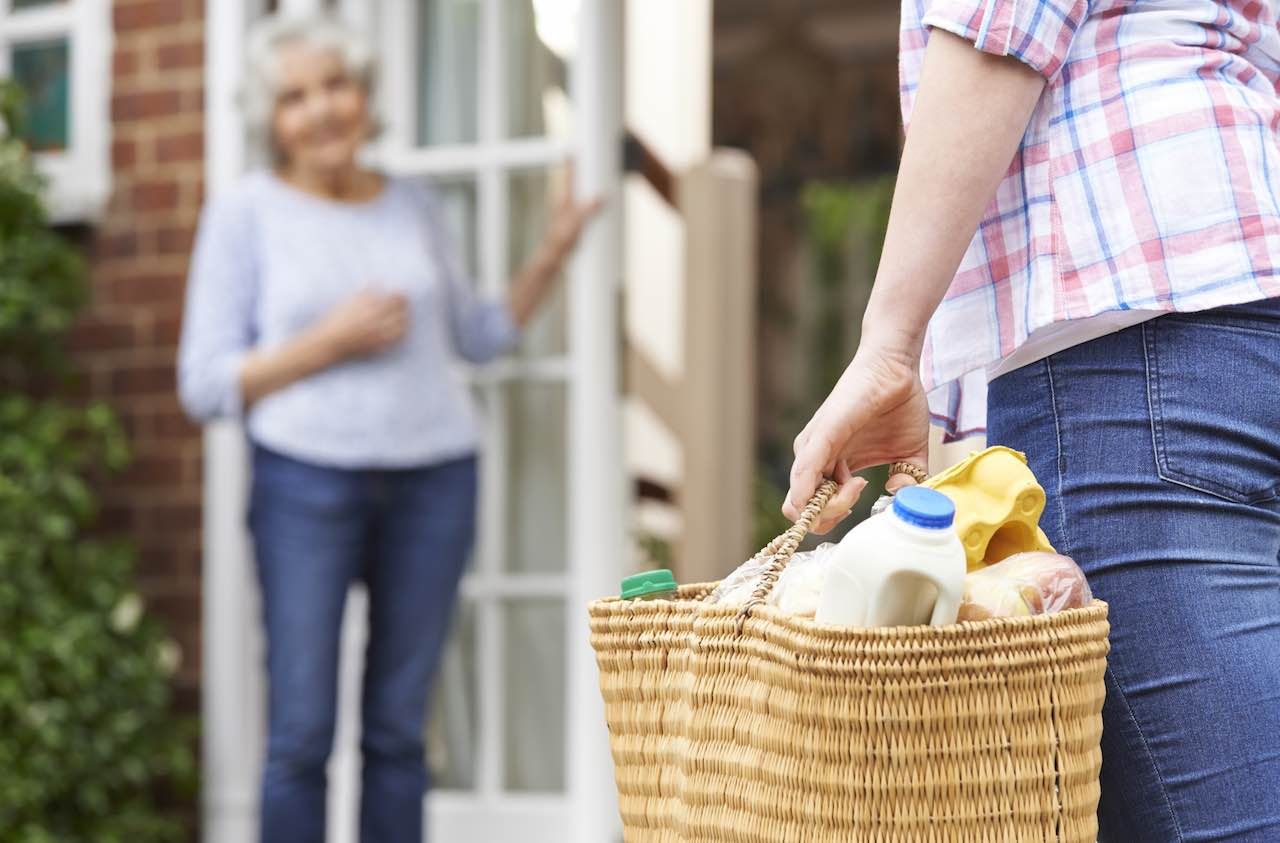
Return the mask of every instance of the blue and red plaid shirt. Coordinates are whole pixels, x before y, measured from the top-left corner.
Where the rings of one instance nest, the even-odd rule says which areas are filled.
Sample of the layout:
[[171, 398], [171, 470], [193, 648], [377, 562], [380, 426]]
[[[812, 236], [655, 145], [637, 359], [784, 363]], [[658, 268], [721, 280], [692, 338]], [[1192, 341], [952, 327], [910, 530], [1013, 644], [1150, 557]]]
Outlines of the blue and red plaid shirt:
[[922, 375], [934, 417], [953, 436], [984, 429], [987, 370], [1019, 349], [1036, 330], [1119, 311], [1194, 311], [1280, 295], [1280, 150], [1277, 145], [1280, 42], [1274, 2], [1197, 0], [904, 0], [900, 72], [904, 121], [909, 121], [929, 30], [937, 27], [967, 39], [983, 52], [1014, 57], [1042, 74], [1048, 82], [1014, 158], [931, 324], [924, 348]]

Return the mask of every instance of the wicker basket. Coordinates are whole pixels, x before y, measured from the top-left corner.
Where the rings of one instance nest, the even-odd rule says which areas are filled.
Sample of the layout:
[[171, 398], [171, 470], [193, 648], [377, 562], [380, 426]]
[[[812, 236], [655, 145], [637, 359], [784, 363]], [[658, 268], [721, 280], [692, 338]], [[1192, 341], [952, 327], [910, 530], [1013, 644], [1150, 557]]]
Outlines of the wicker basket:
[[600, 600], [590, 606], [592, 640], [597, 656], [627, 843], [790, 843], [802, 841], [1010, 841], [1095, 841], [1108, 623], [1105, 603], [1057, 614], [935, 627], [860, 629], [825, 626], [781, 613], [763, 601], [833, 489], [828, 482], [793, 527], [760, 552], [775, 559], [745, 607], [723, 607], [702, 602], [714, 584], [684, 586], [674, 600], [638, 601]]

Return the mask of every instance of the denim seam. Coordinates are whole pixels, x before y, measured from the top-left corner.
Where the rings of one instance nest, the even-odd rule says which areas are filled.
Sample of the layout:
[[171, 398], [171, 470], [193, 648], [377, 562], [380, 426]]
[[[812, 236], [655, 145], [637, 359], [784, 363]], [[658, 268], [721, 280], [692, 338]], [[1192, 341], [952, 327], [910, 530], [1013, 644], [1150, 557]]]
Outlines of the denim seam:
[[[1208, 479], [1184, 472], [1173, 472], [1166, 474], [1164, 470], [1158, 470], [1158, 474], [1162, 480], [1174, 485], [1211, 495], [1231, 503], [1246, 505], [1255, 505], [1269, 502], [1275, 500], [1280, 494], [1274, 487], [1268, 490], [1263, 490], [1255, 494], [1248, 494], [1234, 488], [1225, 486], [1220, 486], [1213, 488], [1197, 485], [1191, 480], [1197, 480], [1208, 483]], [[1227, 489], [1229, 493], [1222, 490]]]
[[[1150, 323], [1142, 323], [1141, 330], [1148, 401], [1149, 417], [1157, 475], [1167, 481], [1161, 470], [1161, 437], [1155, 420], [1160, 411], [1158, 375], [1153, 377], [1153, 357], [1158, 362], [1158, 352], [1151, 336]], [[1179, 841], [1183, 840], [1181, 826], [1169, 795], [1167, 785], [1144, 732], [1135, 715], [1112, 665], [1108, 664], [1106, 670], [1110, 675], [1120, 701], [1140, 741], [1155, 774], [1160, 790]]]
[[[1064, 546], [1059, 550], [1065, 555], [1070, 555], [1070, 543], [1066, 531], [1065, 507], [1062, 492], [1063, 488], [1064, 454], [1062, 444], [1061, 427], [1052, 369], [1051, 358], [1046, 356], [1044, 363], [1046, 378], [1049, 388], [1050, 405], [1053, 419], [1056, 445], [1055, 462], [1057, 478], [1057, 493], [1056, 497], [1059, 522], [1059, 532]], [[1057, 686], [1057, 665], [1054, 666], [1055, 676], [1054, 685]], [[1060, 780], [1061, 771], [1055, 763], [1055, 770]], [[1056, 830], [1060, 833], [1061, 827], [1060, 822]], [[1056, 707], [1056, 699], [1052, 704]], [[1057, 717], [1055, 712], [1054, 716], [1055, 722]], [[1062, 785], [1059, 779], [1058, 786]]]
[[1113, 686], [1128, 718], [1129, 718], [1147, 756], [1152, 769], [1155, 773], [1160, 790], [1160, 794], [1164, 801], [1177, 836], [1178, 843], [1185, 841], [1177, 813], [1173, 806], [1164, 777], [1151, 749], [1148, 741], [1133, 711], [1126, 694], [1112, 666], [1108, 664], [1106, 672], [1111, 675]]
[[1057, 475], [1057, 490], [1059, 533], [1066, 546], [1060, 549], [1064, 555], [1070, 556], [1070, 542], [1067, 536], [1066, 526], [1065, 507], [1063, 496], [1063, 469], [1064, 451], [1062, 445], [1061, 427], [1055, 386], [1050, 358], [1046, 356], [1044, 364], [1049, 389], [1050, 405], [1053, 418], [1056, 445], [1055, 464]]
[[1153, 452], [1157, 474], [1162, 479], [1166, 479], [1164, 472], [1163, 429], [1162, 404], [1160, 400], [1158, 375], [1152, 359], [1158, 364], [1158, 353], [1147, 323], [1143, 323], [1141, 327], [1143, 346], [1150, 428], [1152, 436]]
[[1160, 385], [1158, 342], [1155, 335], [1156, 327], [1152, 322], [1141, 324], [1147, 380], [1147, 391], [1152, 438], [1157, 474], [1163, 481], [1235, 503], [1249, 505], [1264, 503], [1280, 497], [1280, 485], [1276, 485], [1253, 492], [1235, 487], [1185, 471], [1171, 468], [1165, 447], [1163, 407]]
[[[1055, 437], [1058, 451], [1056, 457], [1058, 478], [1057, 503], [1063, 547], [1059, 549], [1064, 555], [1071, 556], [1071, 544], [1066, 531], [1065, 499], [1063, 493], [1063, 454], [1061, 424], [1051, 359], [1047, 356], [1044, 360], [1049, 389], [1050, 405], [1053, 417]], [[1183, 834], [1164, 779], [1147, 739], [1134, 713], [1110, 663], [1106, 669], [1111, 676], [1121, 703], [1141, 743], [1153, 771], [1176, 833], [1178, 843], [1183, 842]], [[1142, 326], [1144, 339], [1147, 327], [1145, 322]], [[1144, 360], [1146, 356], [1147, 347], [1144, 341]], [[1152, 382], [1148, 376], [1148, 385]]]

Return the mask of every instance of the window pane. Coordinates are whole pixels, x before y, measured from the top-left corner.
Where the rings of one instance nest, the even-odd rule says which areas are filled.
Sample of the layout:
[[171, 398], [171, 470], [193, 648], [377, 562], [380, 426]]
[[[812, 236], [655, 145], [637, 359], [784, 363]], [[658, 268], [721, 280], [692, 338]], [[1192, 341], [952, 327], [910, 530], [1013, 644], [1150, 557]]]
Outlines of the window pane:
[[479, 70], [478, 66], [480, 13], [480, 0], [421, 0], [418, 7], [418, 143], [424, 145], [474, 142], [478, 136]]
[[[512, 277], [536, 251], [541, 243], [549, 222], [549, 179], [547, 171], [540, 169], [513, 173], [509, 182], [509, 273]], [[567, 295], [563, 272], [528, 326], [518, 352], [523, 356], [563, 355], [567, 349]]]
[[449, 241], [446, 246], [452, 248], [462, 267], [473, 280], [478, 276], [478, 249], [476, 233], [477, 211], [477, 191], [475, 181], [467, 178], [447, 181], [433, 182], [430, 186], [443, 213]]
[[508, 95], [507, 134], [512, 137], [539, 136], [565, 137], [569, 134], [568, 61], [572, 54], [578, 26], [578, 0], [506, 0], [507, 47], [505, 51]]
[[432, 691], [426, 737], [427, 759], [431, 782], [435, 788], [452, 789], [473, 789], [475, 785], [477, 734], [478, 689], [476, 645], [476, 611], [472, 601], [462, 601], [456, 609], [451, 635], [444, 651]]
[[69, 45], [65, 39], [45, 42], [17, 44], [12, 47], [12, 76], [25, 93], [24, 138], [35, 151], [59, 151], [68, 148], [70, 135], [69, 94]]
[[512, 573], [539, 573], [565, 571], [567, 550], [566, 519], [566, 386], [558, 382], [525, 381], [506, 384], [506, 444], [507, 510], [505, 570]]
[[505, 788], [510, 791], [560, 792], [565, 788], [565, 614], [563, 602], [555, 600], [520, 600], [507, 603], [504, 614], [505, 672]]

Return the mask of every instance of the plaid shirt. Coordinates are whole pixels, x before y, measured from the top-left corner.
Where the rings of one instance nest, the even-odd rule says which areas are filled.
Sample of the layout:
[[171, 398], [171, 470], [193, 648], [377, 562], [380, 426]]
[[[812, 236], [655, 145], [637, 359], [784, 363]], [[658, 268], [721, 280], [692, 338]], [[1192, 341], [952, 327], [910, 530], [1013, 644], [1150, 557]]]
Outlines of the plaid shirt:
[[1280, 295], [1280, 154], [1275, 137], [1279, 127], [1280, 39], [1273, 0], [1169, 0], [1157, 3], [1103, 0], [903, 0], [900, 71], [904, 121], [909, 121], [929, 30], [936, 27], [963, 37], [985, 52], [1017, 58], [1047, 78], [1047, 84], [1017, 152], [928, 330], [921, 371], [935, 418], [953, 436], [985, 429], [986, 369], [1021, 346], [1032, 332], [1053, 324], [1123, 310], [1194, 311]]

